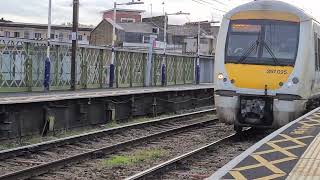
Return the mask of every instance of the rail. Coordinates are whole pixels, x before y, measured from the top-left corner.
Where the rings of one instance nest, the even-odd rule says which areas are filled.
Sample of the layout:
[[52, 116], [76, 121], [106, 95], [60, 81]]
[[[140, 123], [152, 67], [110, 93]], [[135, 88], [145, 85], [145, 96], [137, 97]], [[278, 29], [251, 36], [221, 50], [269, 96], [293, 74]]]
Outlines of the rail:
[[[85, 151], [81, 150], [81, 152], [70, 155], [57, 160], [42, 162], [32, 166], [26, 166], [25, 168], [19, 167], [18, 170], [1, 175], [0, 179], [26, 179], [31, 177], [40, 175], [49, 171], [53, 169], [57, 168], [84, 160], [94, 157], [99, 156], [117, 151], [124, 148], [154, 139], [156, 139], [180, 132], [185, 131], [189, 129], [209, 124], [215, 123], [217, 119], [207, 119], [199, 121], [199, 120], [187, 122], [181, 121], [182, 125], [170, 128], [166, 127], [165, 130], [161, 130], [142, 137], [140, 135], [139, 137], [124, 141], [114, 141], [119, 143], [105, 146], [105, 145], [98, 148], [90, 148]], [[29, 153], [35, 151], [44, 151], [52, 146], [54, 148], [65, 145], [70, 144], [77, 143], [94, 138], [98, 138], [102, 132], [95, 133], [91, 133], [70, 138], [56, 141], [50, 142], [46, 144], [39, 144], [34, 146], [17, 149], [12, 151], [3, 152], [1, 153], [6, 153], [0, 157], [3, 159], [24, 155], [20, 153]], [[139, 123], [132, 125], [113, 129], [108, 132], [112, 134], [122, 129], [123, 132], [125, 130], [121, 128], [129, 128], [139, 126], [142, 128], [149, 123]], [[186, 117], [186, 114], [169, 118], [156, 120], [150, 123], [158, 123], [160, 122], [165, 123], [167, 120], [175, 118], [182, 118]], [[210, 112], [214, 110], [209, 110], [198, 112], [200, 114]], [[188, 117], [189, 116], [197, 115], [197, 113], [188, 113]]]

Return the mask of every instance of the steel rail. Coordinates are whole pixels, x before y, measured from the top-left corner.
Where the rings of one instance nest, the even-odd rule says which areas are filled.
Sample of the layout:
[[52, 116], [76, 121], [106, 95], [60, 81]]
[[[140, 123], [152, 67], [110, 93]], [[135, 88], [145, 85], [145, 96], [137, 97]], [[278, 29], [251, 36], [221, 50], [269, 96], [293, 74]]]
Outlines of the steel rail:
[[215, 112], [215, 109], [209, 109], [205, 110], [189, 113], [167, 117], [155, 119], [155, 120], [127, 125], [119, 127], [101, 130], [74, 136], [59, 139], [31, 145], [16, 148], [7, 150], [0, 151], [0, 160], [4, 160], [5, 159], [23, 155], [31, 152], [35, 152], [41, 150], [41, 151], [46, 150], [51, 148], [55, 148], [61, 146], [79, 142], [86, 140], [95, 138], [103, 136], [107, 134], [111, 134], [128, 130], [135, 128], [136, 128], [155, 125], [159, 123], [163, 123], [177, 119], [186, 117], [191, 116], [199, 115], [211, 112]]
[[131, 146], [151, 141], [152, 140], [157, 139], [182, 132], [187, 130], [201, 126], [208, 125], [214, 123], [218, 121], [215, 117], [214, 119], [206, 120], [187, 125], [171, 129], [150, 135], [123, 142], [114, 145], [101, 148], [82, 153], [62, 159], [38, 165], [18, 171], [6, 174], [0, 176], [0, 180], [3, 179], [9, 180], [22, 179], [26, 179], [44, 174], [52, 170], [68, 165], [80, 162], [87, 159], [100, 157], [106, 154], [109, 154]]
[[212, 143], [204, 146], [177, 157], [160, 164], [156, 166], [150, 168], [125, 179], [126, 180], [146, 179], [151, 176], [159, 172], [163, 172], [169, 169], [173, 166], [184, 160], [189, 158], [197, 154], [204, 152], [209, 149], [220, 144], [233, 138], [237, 136], [239, 134], [235, 133]]

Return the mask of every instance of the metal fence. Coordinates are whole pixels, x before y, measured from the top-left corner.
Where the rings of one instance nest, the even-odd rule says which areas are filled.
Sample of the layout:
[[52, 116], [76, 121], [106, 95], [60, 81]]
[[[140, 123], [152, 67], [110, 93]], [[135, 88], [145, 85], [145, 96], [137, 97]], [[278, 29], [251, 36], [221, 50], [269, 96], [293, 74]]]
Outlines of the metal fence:
[[[47, 43], [43, 41], [20, 40], [16, 39], [0, 38], [0, 92], [43, 91], [44, 75], [44, 62], [46, 58], [46, 53]], [[111, 60], [111, 49], [102, 47], [84, 46], [80, 45], [77, 50], [76, 67], [76, 81], [77, 89], [96, 88], [104, 88], [108, 87], [109, 79], [109, 71]], [[148, 55], [146, 52], [115, 50], [115, 64], [116, 68], [115, 77], [115, 87], [143, 87], [145, 78], [146, 64]], [[50, 90], [66, 90], [70, 89], [71, 83], [71, 44], [51, 43], [51, 58], [50, 85]], [[172, 55], [166, 55], [165, 59], [166, 69], [166, 79], [167, 85], [190, 84], [195, 83], [195, 71], [196, 57], [192, 56]], [[152, 86], [161, 86], [161, 65], [163, 61], [163, 55], [159, 54], [154, 54], [152, 64]], [[212, 72], [207, 72], [204, 74], [209, 74]]]

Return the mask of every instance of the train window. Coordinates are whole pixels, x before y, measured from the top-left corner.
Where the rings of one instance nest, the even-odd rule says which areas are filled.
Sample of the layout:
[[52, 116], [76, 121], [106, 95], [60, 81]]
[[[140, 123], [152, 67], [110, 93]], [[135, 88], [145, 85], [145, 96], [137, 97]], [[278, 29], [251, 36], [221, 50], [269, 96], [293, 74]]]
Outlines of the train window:
[[226, 63], [258, 64], [277, 65], [288, 65], [292, 66], [295, 64], [297, 53], [299, 41], [299, 32], [300, 28], [299, 23], [295, 23], [282, 21], [264, 20], [233, 20], [230, 25], [227, 40], [225, 52], [226, 56]]
[[[264, 41], [269, 47], [273, 52], [274, 56], [278, 59], [294, 59], [296, 55], [296, 51], [298, 42], [297, 35], [297, 27], [291, 25], [275, 24], [269, 24], [265, 26], [265, 36]], [[267, 47], [264, 47], [262, 57], [268, 58], [272, 58], [272, 56], [268, 51]]]

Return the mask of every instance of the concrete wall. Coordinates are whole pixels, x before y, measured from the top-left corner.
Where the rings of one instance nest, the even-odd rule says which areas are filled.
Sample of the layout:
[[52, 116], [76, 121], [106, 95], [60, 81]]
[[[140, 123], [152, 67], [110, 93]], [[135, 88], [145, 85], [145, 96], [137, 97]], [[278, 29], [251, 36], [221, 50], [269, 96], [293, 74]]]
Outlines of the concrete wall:
[[[174, 113], [183, 110], [188, 110], [196, 108], [205, 107], [214, 105], [213, 95], [214, 91], [213, 89], [205, 89], [201, 90], [193, 90], [177, 92], [168, 92], [149, 94], [141, 94], [124, 96], [112, 97], [71, 100], [52, 102], [35, 103], [12, 105], [0, 105], [0, 139], [4, 139], [22, 137], [31, 135], [40, 134], [43, 132], [51, 132], [46, 123], [49, 119], [54, 119], [54, 129], [51, 131], [56, 131], [67, 130], [82, 127], [94, 126], [107, 123], [113, 121], [121, 122], [126, 121], [134, 117], [145, 116], [155, 116], [167, 113]], [[115, 116], [115, 120], [111, 118]]]

